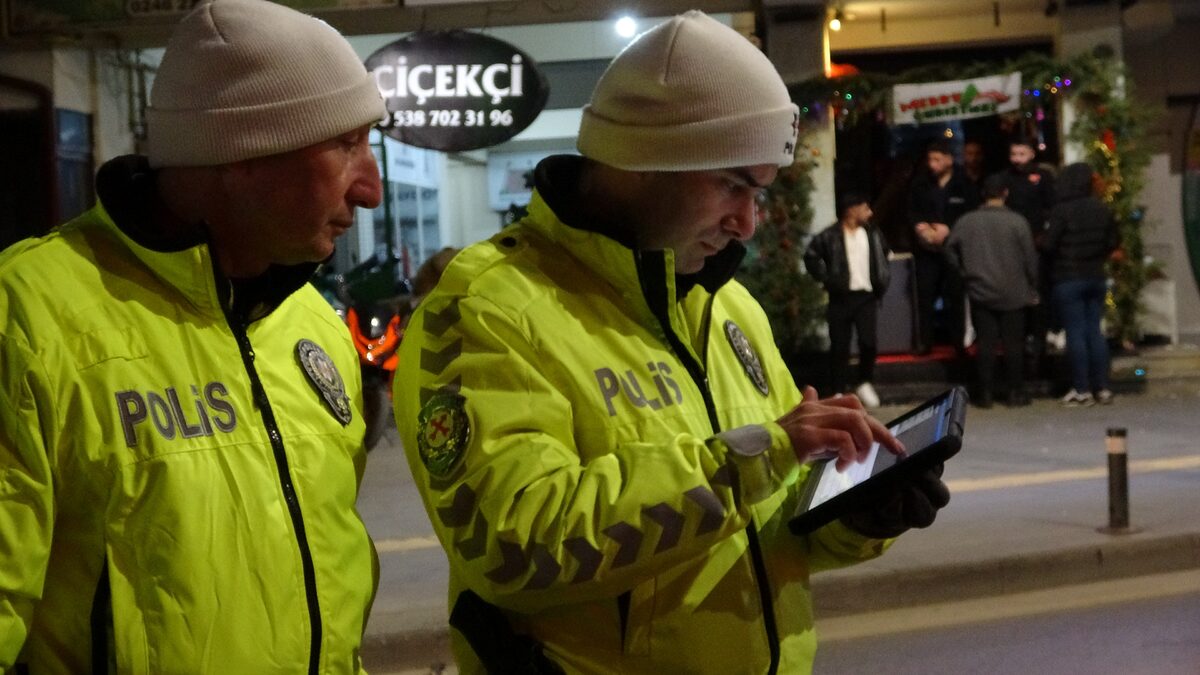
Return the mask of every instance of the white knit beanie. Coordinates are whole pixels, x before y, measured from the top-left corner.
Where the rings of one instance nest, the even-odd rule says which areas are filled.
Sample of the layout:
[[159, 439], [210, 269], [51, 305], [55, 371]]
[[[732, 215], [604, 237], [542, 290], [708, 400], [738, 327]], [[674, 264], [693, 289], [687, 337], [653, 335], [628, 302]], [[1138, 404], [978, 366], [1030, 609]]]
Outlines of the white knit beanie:
[[156, 167], [216, 165], [298, 149], [335, 137], [382, 118], [386, 112], [378, 88], [349, 43], [325, 22], [266, 0], [208, 0], [184, 17], [170, 38], [156, 76], [147, 113], [150, 166]]
[[797, 137], [799, 113], [776, 69], [763, 53], [741, 34], [695, 9], [675, 17], [643, 33], [617, 55], [597, 84], [590, 103], [584, 109], [576, 147], [583, 155], [613, 167], [633, 171], [675, 171], [706, 170], [763, 164], [791, 165]]

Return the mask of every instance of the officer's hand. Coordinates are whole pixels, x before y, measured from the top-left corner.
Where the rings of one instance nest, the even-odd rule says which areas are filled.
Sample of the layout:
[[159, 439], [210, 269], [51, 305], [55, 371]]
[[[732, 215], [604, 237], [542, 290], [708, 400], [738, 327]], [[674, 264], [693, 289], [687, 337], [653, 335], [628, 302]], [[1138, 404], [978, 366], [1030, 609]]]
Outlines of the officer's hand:
[[938, 463], [928, 468], [897, 480], [891, 488], [883, 490], [866, 504], [842, 517], [842, 522], [852, 529], [868, 537], [883, 539], [898, 536], [912, 527], [921, 528], [927, 527], [933, 523], [938, 510], [946, 506], [950, 498], [950, 492], [942, 480], [943, 464]]
[[815, 389], [807, 385], [803, 392], [803, 402], [777, 420], [789, 435], [796, 455], [800, 462], [836, 457], [836, 469], [843, 472], [851, 463], [866, 460], [874, 441], [895, 454], [904, 452], [903, 446], [880, 422], [869, 416], [856, 396], [842, 395], [819, 400]]

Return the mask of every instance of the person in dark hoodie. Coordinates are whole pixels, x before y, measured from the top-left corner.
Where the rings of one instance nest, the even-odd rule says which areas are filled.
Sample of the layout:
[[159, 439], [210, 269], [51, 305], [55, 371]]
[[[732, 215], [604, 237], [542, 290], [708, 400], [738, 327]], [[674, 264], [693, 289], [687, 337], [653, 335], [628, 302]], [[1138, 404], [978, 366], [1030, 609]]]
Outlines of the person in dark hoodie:
[[1059, 181], [1059, 201], [1050, 212], [1049, 226], [1041, 247], [1050, 267], [1053, 300], [1066, 330], [1068, 359], [1070, 364], [1072, 387], [1062, 399], [1063, 404], [1073, 406], [1112, 403], [1113, 395], [1108, 386], [1109, 355], [1105, 339], [1100, 329], [1106, 291], [1105, 262], [1119, 243], [1115, 220], [1110, 210], [1093, 192], [1093, 170], [1085, 162], [1068, 165], [1062, 172]]
[[851, 328], [857, 333], [859, 360], [856, 394], [869, 409], [881, 404], [872, 384], [877, 349], [876, 332], [878, 306], [889, 284], [888, 248], [878, 229], [870, 223], [873, 212], [865, 194], [847, 191], [839, 201], [839, 220], [813, 237], [804, 256], [804, 264], [810, 275], [824, 286], [829, 296], [827, 311], [829, 327], [831, 367], [831, 393], [838, 394], [848, 391]]

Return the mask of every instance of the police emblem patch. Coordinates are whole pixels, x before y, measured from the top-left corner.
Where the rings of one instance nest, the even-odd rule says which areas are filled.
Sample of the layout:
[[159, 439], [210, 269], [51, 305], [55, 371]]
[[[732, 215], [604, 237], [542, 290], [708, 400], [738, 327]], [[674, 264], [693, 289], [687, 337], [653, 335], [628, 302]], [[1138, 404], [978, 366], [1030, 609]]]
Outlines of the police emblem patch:
[[725, 320], [724, 329], [727, 339], [742, 365], [748, 377], [761, 394], [766, 396], [770, 393], [764, 369], [757, 353], [741, 329], [732, 320]]
[[296, 345], [296, 355], [305, 374], [321, 396], [330, 412], [343, 426], [348, 425], [352, 419], [352, 411], [343, 380], [332, 360], [322, 348], [308, 339], [301, 339]]
[[420, 458], [432, 476], [443, 479], [450, 477], [459, 466], [470, 437], [470, 424], [465, 408], [465, 397], [452, 392], [440, 392], [435, 394], [426, 402], [418, 416], [418, 430], [417, 439]]

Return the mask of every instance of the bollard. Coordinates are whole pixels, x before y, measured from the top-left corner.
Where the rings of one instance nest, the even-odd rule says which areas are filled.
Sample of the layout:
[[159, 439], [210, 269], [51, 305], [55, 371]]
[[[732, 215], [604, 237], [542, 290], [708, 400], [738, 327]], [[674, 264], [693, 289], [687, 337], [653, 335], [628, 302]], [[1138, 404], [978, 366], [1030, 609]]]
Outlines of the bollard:
[[1108, 462], [1109, 496], [1109, 525], [1098, 529], [1102, 532], [1113, 534], [1128, 534], [1139, 531], [1130, 527], [1126, 437], [1128, 432], [1122, 427], [1107, 428], [1106, 437], [1106, 447]]

